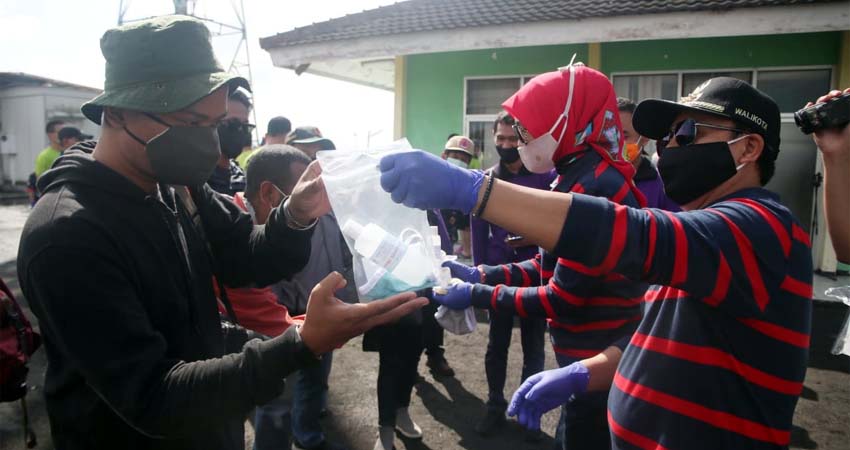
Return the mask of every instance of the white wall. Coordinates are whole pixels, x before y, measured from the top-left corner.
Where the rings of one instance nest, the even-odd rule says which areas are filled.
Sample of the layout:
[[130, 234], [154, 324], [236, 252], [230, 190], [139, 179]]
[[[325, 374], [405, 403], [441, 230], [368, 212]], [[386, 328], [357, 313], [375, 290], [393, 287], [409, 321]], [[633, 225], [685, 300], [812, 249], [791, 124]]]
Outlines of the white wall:
[[8, 182], [25, 183], [29, 174], [33, 171], [35, 159], [40, 151], [49, 144], [44, 131], [47, 121], [55, 118], [65, 120], [70, 124], [81, 128], [85, 134], [99, 135], [99, 127], [84, 119], [78, 108], [85, 101], [91, 99], [95, 94], [87, 90], [56, 87], [19, 87], [0, 91], [0, 152], [2, 160], [2, 173], [0, 173], [0, 182]]

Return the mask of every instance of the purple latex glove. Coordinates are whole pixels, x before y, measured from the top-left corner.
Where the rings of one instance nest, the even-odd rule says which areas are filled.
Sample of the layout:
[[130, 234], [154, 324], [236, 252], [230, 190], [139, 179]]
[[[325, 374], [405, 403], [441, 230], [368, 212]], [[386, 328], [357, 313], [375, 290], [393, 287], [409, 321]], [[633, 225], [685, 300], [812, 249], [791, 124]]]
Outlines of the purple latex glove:
[[482, 274], [477, 267], [472, 267], [453, 261], [445, 261], [441, 266], [449, 268], [452, 276], [468, 283], [482, 283]]
[[509, 416], [517, 416], [520, 424], [529, 429], [534, 430], [540, 430], [540, 419], [543, 414], [567, 402], [572, 395], [586, 392], [590, 375], [586, 366], [580, 362], [576, 362], [568, 366], [562, 368], [540, 372], [526, 379], [513, 396], [507, 411]]
[[381, 188], [390, 193], [394, 202], [403, 204], [408, 207], [423, 209], [455, 209], [469, 215], [475, 206], [484, 177], [483, 172], [466, 170], [455, 166], [429, 153], [418, 150], [409, 152], [392, 154], [383, 157], [380, 162], [381, 179]]
[[[471, 298], [472, 284], [464, 282], [451, 285], [447, 288], [434, 288], [433, 293], [433, 300], [442, 305], [455, 310], [463, 310], [471, 306], [472, 299]], [[441, 289], [445, 289], [446, 293], [442, 294], [438, 293]]]

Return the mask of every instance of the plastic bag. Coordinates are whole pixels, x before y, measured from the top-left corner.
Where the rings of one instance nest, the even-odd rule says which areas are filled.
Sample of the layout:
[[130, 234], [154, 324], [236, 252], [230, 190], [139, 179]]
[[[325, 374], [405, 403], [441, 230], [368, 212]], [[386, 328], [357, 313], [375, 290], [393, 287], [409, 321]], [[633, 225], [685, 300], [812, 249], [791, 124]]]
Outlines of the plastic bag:
[[322, 168], [322, 175], [331, 205], [340, 225], [344, 238], [354, 258], [354, 277], [361, 302], [384, 298], [402, 292], [419, 290], [437, 285], [445, 276], [441, 266], [441, 260], [439, 235], [428, 225], [426, 211], [406, 207], [392, 201], [391, 196], [380, 187], [379, 159], [388, 154], [413, 150], [407, 140], [403, 139], [384, 147], [357, 151], [320, 151], [316, 156]]
[[[442, 305], [441, 305], [434, 315], [435, 319], [445, 330], [457, 335], [463, 335], [471, 333], [476, 329], [477, 323], [474, 310], [471, 306], [463, 310], [454, 310]], [[462, 282], [460, 279], [454, 278], [449, 281], [453, 285]], [[435, 293], [445, 294], [445, 290], [440, 292], [441, 287], [434, 287]]]
[[463, 335], [471, 333], [476, 329], [477, 323], [475, 315], [474, 308], [470, 307], [463, 310], [454, 310], [441, 305], [437, 310], [434, 316], [437, 321], [446, 331], [458, 335]]
[[[842, 354], [850, 356], [850, 313], [844, 323], [842, 330], [838, 334], [836, 341], [832, 349], [832, 354], [837, 355]], [[850, 306], [850, 286], [827, 288], [825, 295], [841, 300], [845, 304]]]

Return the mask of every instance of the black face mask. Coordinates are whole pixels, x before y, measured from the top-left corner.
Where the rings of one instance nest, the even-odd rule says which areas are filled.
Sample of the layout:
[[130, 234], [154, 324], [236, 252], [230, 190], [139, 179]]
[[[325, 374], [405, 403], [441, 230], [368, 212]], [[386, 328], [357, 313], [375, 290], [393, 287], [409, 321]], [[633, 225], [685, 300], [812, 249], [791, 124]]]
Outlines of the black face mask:
[[689, 203], [715, 188], [735, 175], [740, 167], [736, 167], [728, 142], [720, 142], [688, 145], [666, 149], [658, 162], [658, 169], [662, 179], [666, 195], [675, 202], [681, 205]]
[[232, 119], [218, 126], [218, 132], [221, 149], [221, 153], [228, 159], [233, 159], [240, 155], [243, 148], [251, 145], [251, 132], [248, 126]]
[[499, 155], [502, 162], [508, 164], [516, 162], [520, 157], [517, 147], [504, 147], [496, 146], [496, 149]]

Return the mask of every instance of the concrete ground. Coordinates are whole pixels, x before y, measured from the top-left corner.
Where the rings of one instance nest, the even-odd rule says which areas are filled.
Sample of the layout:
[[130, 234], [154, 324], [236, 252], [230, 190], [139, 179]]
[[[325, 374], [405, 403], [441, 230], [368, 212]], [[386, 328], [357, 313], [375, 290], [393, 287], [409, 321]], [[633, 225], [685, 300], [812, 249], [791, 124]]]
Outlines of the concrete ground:
[[[446, 335], [447, 358], [458, 374], [455, 378], [436, 379], [428, 373], [423, 360], [419, 369], [425, 380], [415, 387], [410, 413], [424, 430], [425, 435], [422, 441], [395, 440], [397, 449], [438, 450], [448, 449], [502, 450], [550, 448], [558, 414], [552, 411], [543, 418], [543, 430], [547, 435], [543, 442], [533, 446], [523, 442], [521, 428], [512, 420], [499, 435], [489, 439], [480, 438], [474, 431], [474, 425], [484, 411], [487, 391], [483, 362], [488, 326], [481, 322], [477, 331], [469, 336]], [[847, 450], [850, 436], [850, 358], [829, 355], [829, 350], [847, 314], [847, 308], [841, 304], [816, 301], [814, 309], [812, 351], [803, 394], [796, 410], [791, 449]], [[375, 392], [377, 372], [377, 354], [361, 352], [361, 339], [357, 337], [336, 353], [330, 382], [329, 407], [331, 413], [324, 422], [331, 438], [356, 450], [370, 450], [374, 443], [377, 427], [377, 402]], [[20, 233], [28, 208], [20, 206], [0, 206], [0, 275], [19, 295], [14, 260]], [[53, 449], [41, 390], [45, 365], [44, 350], [39, 350], [32, 361], [30, 377], [31, 392], [28, 398], [31, 421], [39, 438], [38, 449]], [[22, 449], [20, 403], [0, 403], [0, 450]], [[510, 395], [518, 386], [521, 363], [518, 329], [515, 329], [510, 354], [506, 395]], [[551, 349], [547, 347], [546, 368], [555, 367]], [[246, 440], [253, 440], [249, 427]]]

